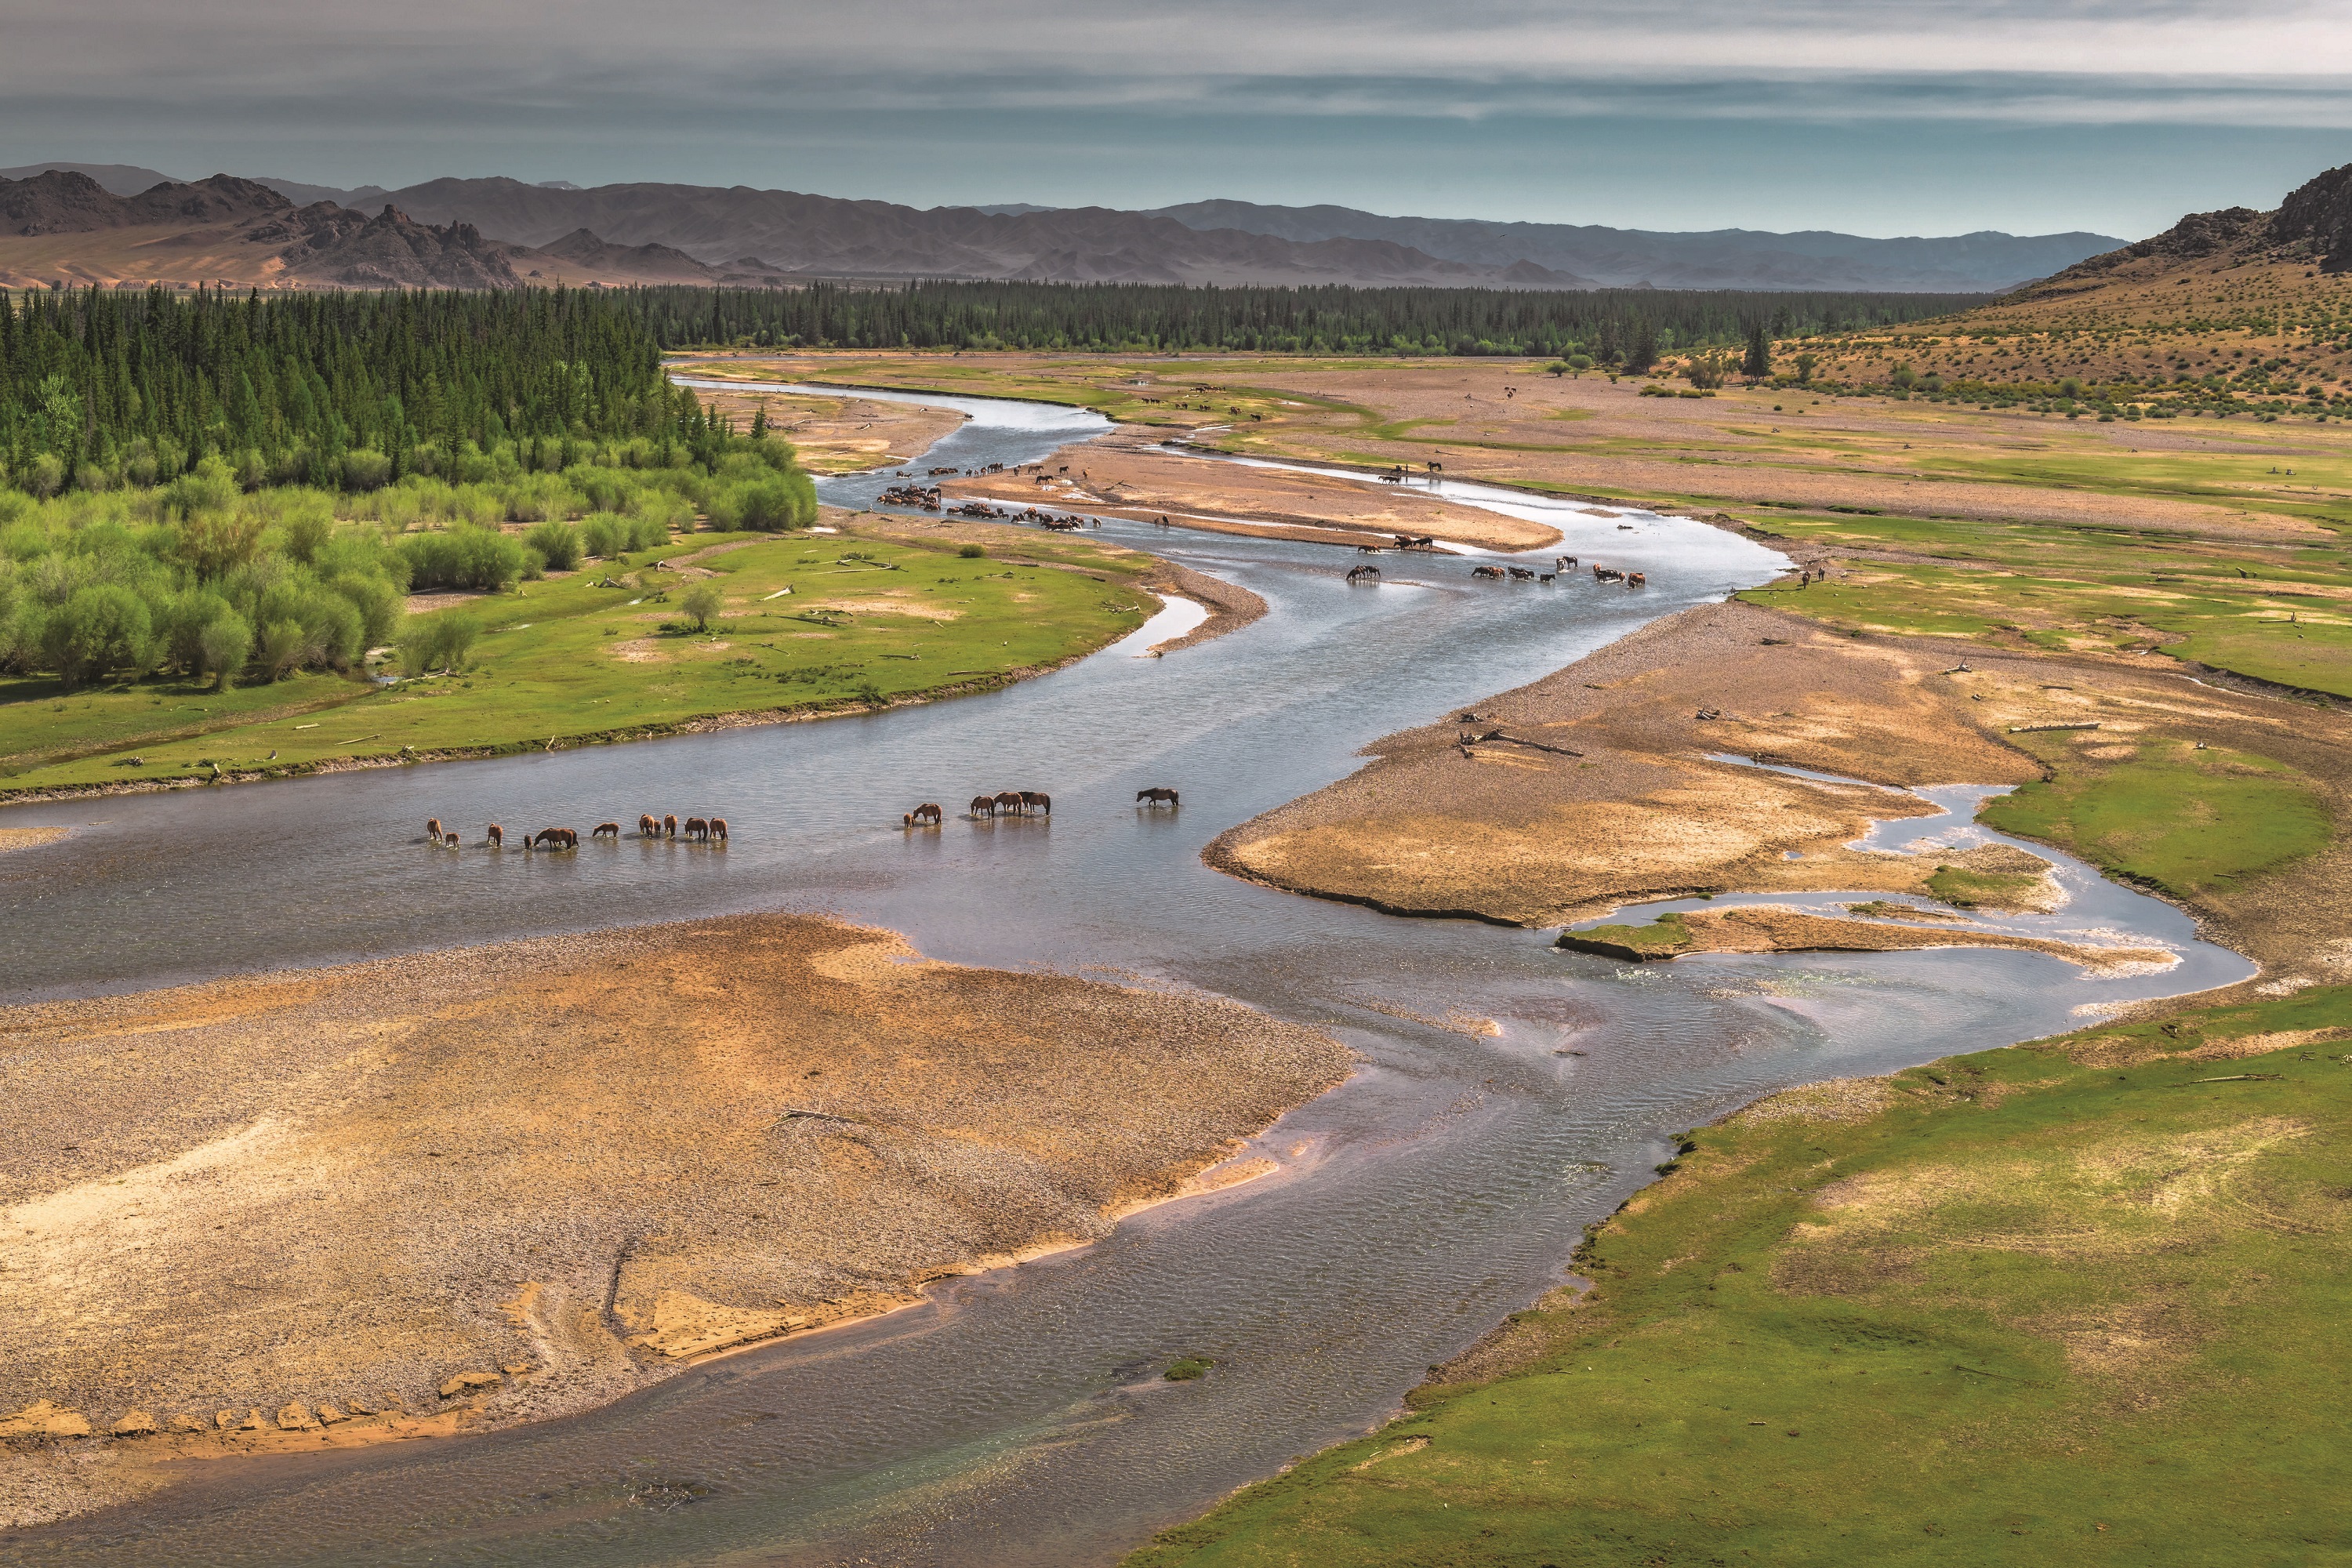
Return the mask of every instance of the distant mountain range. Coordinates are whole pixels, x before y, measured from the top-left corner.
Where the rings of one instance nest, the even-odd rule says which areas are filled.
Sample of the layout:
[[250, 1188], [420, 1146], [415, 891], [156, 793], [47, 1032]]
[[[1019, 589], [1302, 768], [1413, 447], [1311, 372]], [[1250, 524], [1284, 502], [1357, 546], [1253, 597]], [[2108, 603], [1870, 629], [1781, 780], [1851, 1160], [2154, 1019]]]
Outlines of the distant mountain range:
[[[929, 209], [786, 192], [654, 184], [582, 187], [500, 178], [442, 179], [392, 191], [222, 176], [185, 185], [136, 166], [48, 163], [0, 172], [0, 280], [189, 281], [172, 267], [201, 251], [207, 275], [238, 281], [424, 282], [457, 287], [512, 286], [507, 282], [772, 282], [808, 278], [956, 278], [1065, 281], [1473, 286], [1534, 290], [1611, 287], [2000, 292], [2122, 245], [2086, 232], [2027, 237], [1988, 232], [1937, 238], [1876, 239], [1823, 232], [1777, 234], [1743, 230], [1680, 234], [1572, 226], [1384, 216], [1336, 206], [1286, 207], [1214, 200], [1147, 212], [1006, 205]], [[203, 230], [205, 243], [175, 258], [163, 229]], [[56, 238], [70, 232], [110, 235], [77, 247]], [[278, 199], [266, 212], [255, 193]]]

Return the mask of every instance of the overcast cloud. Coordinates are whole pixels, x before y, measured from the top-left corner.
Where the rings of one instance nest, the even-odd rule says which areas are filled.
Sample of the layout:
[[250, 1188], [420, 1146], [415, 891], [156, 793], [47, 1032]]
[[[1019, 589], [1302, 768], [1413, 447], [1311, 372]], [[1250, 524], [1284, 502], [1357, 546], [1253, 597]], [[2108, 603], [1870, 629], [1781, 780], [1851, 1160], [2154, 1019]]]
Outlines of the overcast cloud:
[[1401, 212], [1677, 227], [1832, 227], [1870, 234], [2085, 228], [2137, 237], [2197, 206], [2273, 204], [2293, 184], [2352, 157], [2352, 25], [2342, 4], [2092, 0], [1777, 4], [1760, 0], [1652, 0], [1644, 5], [1282, 0], [1164, 6], [1072, 0], [822, 5], [695, 0], [680, 5], [236, 0], [11, 0], [0, 50], [0, 166], [48, 158], [143, 163], [182, 176], [226, 169], [334, 184], [397, 185], [443, 174], [770, 185], [892, 200], [1144, 206], [1217, 195]]

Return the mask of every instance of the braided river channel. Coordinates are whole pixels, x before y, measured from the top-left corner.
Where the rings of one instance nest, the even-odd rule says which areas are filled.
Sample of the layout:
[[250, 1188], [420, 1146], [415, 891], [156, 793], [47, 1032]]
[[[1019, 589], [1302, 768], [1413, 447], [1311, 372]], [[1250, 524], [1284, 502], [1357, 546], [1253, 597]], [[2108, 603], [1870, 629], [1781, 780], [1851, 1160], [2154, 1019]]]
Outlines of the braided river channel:
[[[1104, 521], [1099, 532], [1255, 590], [1270, 613], [1236, 633], [1159, 658], [1139, 656], [1163, 625], [1055, 673], [992, 693], [875, 714], [496, 760], [10, 808], [8, 826], [71, 825], [72, 839], [0, 860], [0, 925], [12, 1000], [75, 995], [537, 934], [768, 909], [824, 911], [898, 930], [933, 958], [1212, 991], [1332, 1032], [1362, 1057], [1355, 1074], [1255, 1141], [1276, 1174], [1133, 1215], [1095, 1246], [934, 1287], [922, 1306], [717, 1360], [598, 1412], [483, 1436], [191, 1467], [186, 1482], [145, 1500], [15, 1537], [5, 1553], [22, 1564], [1099, 1564], [1294, 1458], [1372, 1428], [1423, 1375], [1560, 1280], [1581, 1232], [1648, 1179], [1679, 1132], [1776, 1089], [2071, 1029], [2112, 1004], [2235, 982], [2252, 966], [2195, 938], [2186, 916], [2061, 858], [2067, 909], [2004, 928], [2166, 946], [2180, 960], [2164, 972], [2098, 979], [2049, 956], [1999, 949], [1700, 957], [1642, 966], [1557, 951], [1551, 934], [1463, 921], [1417, 921], [1264, 889], [1209, 870], [1200, 852], [1220, 831], [1349, 773], [1367, 742], [1549, 673], [1651, 620], [1771, 579], [1781, 560], [1758, 544], [1699, 523], [1447, 481], [1444, 495], [1560, 527], [1560, 552], [1646, 572], [1649, 586], [1473, 583], [1478, 554], [1381, 556], [1382, 586], [1349, 588], [1349, 550]], [[627, 841], [559, 856], [425, 853], [416, 823], [629, 820], [646, 805], [730, 818], [724, 854]], [[971, 415], [920, 466], [1029, 462], [1107, 428], [1095, 415], [1036, 405], [922, 395]], [[1053, 816], [901, 832], [906, 806], [1010, 787], [1049, 791]], [[1887, 842], [1960, 832], [1979, 791], [1951, 791], [1949, 819], [1895, 823]], [[891, 479], [878, 473], [822, 481], [827, 501], [862, 507]], [[1156, 1373], [1181, 1354], [1213, 1359], [1208, 1377], [1170, 1384]], [[1180, 788], [1181, 811], [1136, 809], [1139, 788]], [[1441, 1026], [1451, 1016], [1496, 1020], [1492, 1036]]]

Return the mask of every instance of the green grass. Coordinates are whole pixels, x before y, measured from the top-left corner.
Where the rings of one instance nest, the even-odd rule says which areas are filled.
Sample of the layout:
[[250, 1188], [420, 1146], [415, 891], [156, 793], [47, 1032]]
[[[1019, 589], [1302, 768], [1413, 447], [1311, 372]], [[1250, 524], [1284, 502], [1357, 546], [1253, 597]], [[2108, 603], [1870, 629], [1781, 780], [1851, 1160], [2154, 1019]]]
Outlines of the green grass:
[[1974, 909], [1985, 904], [2000, 909], [2016, 909], [2042, 885], [2042, 873], [2009, 873], [1972, 871], [1960, 867], [1942, 865], [1927, 879], [1927, 889], [1936, 900], [1960, 909]]
[[1173, 1382], [1196, 1380], [1204, 1376], [1215, 1363], [1207, 1358], [1184, 1357], [1173, 1362], [1163, 1373], [1164, 1380]]
[[656, 734], [692, 719], [719, 713], [840, 708], [1002, 678], [1007, 670], [1054, 664], [1111, 641], [1144, 620], [1149, 604], [1130, 582], [1150, 558], [1097, 550], [1078, 541], [1042, 540], [1022, 559], [962, 559], [950, 552], [841, 536], [696, 535], [657, 556], [747, 539], [740, 548], [700, 561], [725, 595], [725, 608], [706, 637], [688, 634], [675, 601], [683, 575], [616, 562], [471, 603], [486, 628], [465, 671], [383, 689], [326, 675], [213, 694], [175, 681], [142, 681], [59, 696], [52, 681], [0, 680], [0, 789], [19, 791], [212, 774], [206, 758], [231, 771], [296, 773], [335, 759], [505, 751]]
[[1806, 615], [1840, 627], [2083, 651], [2144, 648], [2309, 690], [2352, 696], [2352, 561], [2340, 547], [2270, 548], [2101, 529], [1888, 516], [1817, 516], [1770, 510], [1759, 517], [1758, 532], [1833, 550], [1841, 546], [1900, 550], [1955, 564], [1851, 560], [1840, 576], [1808, 588], [1768, 587], [1742, 595], [1752, 603]]
[[1628, 949], [1634, 957], [1668, 957], [1688, 947], [1693, 938], [1679, 912], [1668, 911], [1646, 925], [1609, 924], [1562, 932], [1557, 946], [1610, 956], [1625, 956]]
[[2333, 1391], [2352, 1376], [2352, 1342], [2340, 1331], [2352, 1247], [2346, 1196], [2352, 1192], [2352, 1075], [2341, 1045], [2318, 1042], [2205, 1063], [2156, 1054], [2210, 1041], [2352, 1025], [2352, 991], [2331, 987], [2255, 1006], [2192, 1013], [2173, 1040], [2150, 1025], [2093, 1029], [2061, 1045], [1958, 1057], [1847, 1095], [1803, 1091], [1765, 1113], [1692, 1133], [1676, 1165], [1597, 1230], [1576, 1261], [1591, 1293], [1518, 1315], [1509, 1334], [1523, 1368], [1486, 1384], [1424, 1388], [1402, 1420], [1244, 1491], [1133, 1555], [1130, 1568], [1705, 1564], [2311, 1564], [2352, 1561], [2339, 1481], [2352, 1449]]
[[2034, 837], [2066, 848], [2108, 870], [2185, 897], [2207, 890], [2230, 890], [2242, 879], [2312, 852], [2327, 843], [2330, 824], [2322, 798], [2310, 781], [2284, 764], [2252, 753], [2216, 749], [2200, 752], [2176, 742], [2146, 745], [2133, 760], [2104, 764], [2073, 757], [2056, 780], [2030, 784], [1986, 804], [1979, 819], [1997, 830]]

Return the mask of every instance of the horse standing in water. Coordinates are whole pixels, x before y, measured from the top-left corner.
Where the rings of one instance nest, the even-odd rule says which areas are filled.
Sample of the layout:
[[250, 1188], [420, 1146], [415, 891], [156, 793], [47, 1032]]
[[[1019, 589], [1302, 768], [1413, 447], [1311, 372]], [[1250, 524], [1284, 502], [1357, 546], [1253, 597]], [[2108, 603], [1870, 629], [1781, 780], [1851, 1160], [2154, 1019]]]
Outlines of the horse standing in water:
[[1042, 814], [1051, 816], [1051, 797], [1043, 792], [1024, 791], [1018, 792], [1022, 808], [1025, 812], [1033, 809]]
[[1139, 804], [1148, 804], [1154, 806], [1163, 803], [1171, 807], [1179, 806], [1179, 795], [1176, 789], [1165, 787], [1154, 786], [1139, 791], [1136, 799]]
[[494, 823], [488, 825], [486, 832], [486, 843], [492, 847], [502, 847], [503, 838], [503, 830], [500, 825]]
[[714, 816], [708, 821], [709, 838], [714, 843], [724, 844], [729, 838], [728, 824], [724, 818]]
[[983, 795], [973, 797], [968, 808], [968, 815], [975, 818], [985, 816], [992, 817], [995, 812], [995, 800], [993, 796]]
[[641, 814], [638, 828], [641, 838], [653, 838], [660, 836], [660, 824], [649, 814]]

